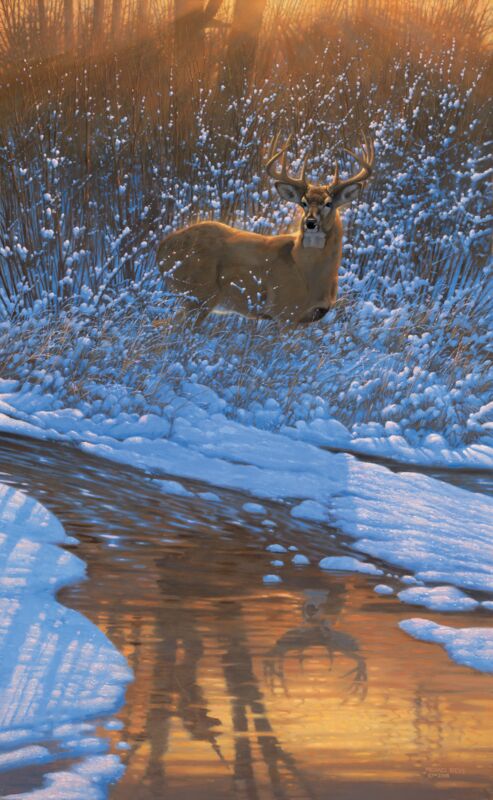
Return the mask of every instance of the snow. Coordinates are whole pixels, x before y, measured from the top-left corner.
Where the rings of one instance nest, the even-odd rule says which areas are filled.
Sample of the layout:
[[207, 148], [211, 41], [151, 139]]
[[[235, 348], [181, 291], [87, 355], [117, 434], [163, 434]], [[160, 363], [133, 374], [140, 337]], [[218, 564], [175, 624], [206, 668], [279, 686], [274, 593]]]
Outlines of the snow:
[[363, 562], [355, 558], [346, 556], [335, 556], [331, 557], [325, 557], [319, 561], [319, 567], [325, 570], [356, 572], [372, 575], [378, 575], [382, 574], [382, 570], [378, 569], [375, 565], [367, 562]]
[[399, 622], [399, 627], [408, 634], [419, 640], [441, 644], [445, 649], [451, 658], [459, 664], [473, 668], [480, 671], [493, 673], [493, 628], [457, 628], [440, 625], [432, 621], [420, 618], [414, 618]]
[[161, 480], [156, 480], [155, 483], [164, 493], [180, 496], [187, 497], [193, 497], [194, 493], [186, 489], [182, 484], [177, 481]]
[[305, 555], [301, 554], [297, 554], [292, 558], [291, 563], [296, 566], [305, 566], [310, 564], [310, 560]]
[[435, 611], [448, 611], [452, 612], [463, 611], [470, 611], [475, 609], [479, 606], [479, 602], [468, 596], [458, 589], [452, 586], [437, 586], [432, 588], [420, 587], [414, 587], [400, 591], [397, 595], [401, 601], [415, 605], [421, 605]]
[[[85, 420], [74, 410], [44, 411], [44, 429], [37, 432], [47, 438], [59, 436], [70, 439], [88, 452], [159, 475], [168, 481], [173, 478], [204, 481], [213, 487], [239, 490], [250, 494], [255, 505], [264, 500], [288, 501], [295, 517], [333, 526], [354, 540], [353, 547], [360, 552], [411, 573], [411, 581], [437, 584], [449, 584], [459, 588], [493, 592], [493, 545], [491, 540], [492, 498], [463, 490], [427, 476], [411, 472], [396, 474], [379, 465], [362, 462], [345, 453], [333, 453], [300, 440], [294, 443], [290, 436], [258, 429], [227, 418], [216, 409], [208, 395], [212, 411], [190, 403], [183, 406], [175, 418], [171, 435], [156, 436], [157, 425], [149, 416], [126, 422], [125, 439], [112, 436], [114, 424], [104, 417], [100, 420]], [[32, 410], [41, 400], [29, 393], [26, 402], [32, 421], [38, 417]]]
[[394, 591], [391, 587], [385, 584], [377, 584], [374, 588], [374, 592], [380, 595], [384, 596], [393, 595]]
[[265, 515], [266, 511], [265, 507], [260, 504], [252, 502], [248, 502], [243, 505], [243, 509], [248, 513], [252, 514]]
[[[407, 585], [444, 584], [460, 589], [493, 592], [493, 545], [491, 537], [492, 498], [466, 491], [424, 475], [410, 472], [396, 474], [377, 464], [365, 463], [346, 453], [335, 453], [285, 433], [262, 430], [226, 417], [211, 390], [204, 394], [196, 388], [192, 400], [180, 401], [174, 411], [173, 426], [169, 428], [153, 414], [127, 416], [112, 421], [103, 415], [88, 420], [77, 409], [55, 408], [45, 393], [29, 390], [21, 404], [16, 393], [17, 412], [25, 416], [19, 424], [38, 424], [37, 434], [46, 438], [72, 441], [87, 452], [144, 470], [162, 481], [162, 490], [184, 493], [183, 480], [191, 479], [208, 483], [211, 487], [238, 490], [251, 496], [245, 506], [248, 513], [266, 514], [262, 501], [273, 500], [287, 503], [293, 517], [336, 529], [353, 540], [352, 547], [361, 554], [383, 561], [407, 573], [402, 579]], [[12, 586], [25, 580], [17, 561], [23, 563], [29, 554], [23, 549], [15, 553], [2, 579]], [[362, 568], [362, 560], [356, 558], [334, 568], [381, 573], [372, 563]], [[53, 586], [65, 576], [65, 567], [60, 563], [59, 576], [54, 565], [50, 566]], [[286, 553], [284, 545], [274, 544], [268, 549], [274, 553]], [[429, 446], [441, 444], [436, 434], [428, 438]], [[273, 525], [269, 520], [262, 520], [264, 527]], [[13, 401], [11, 394], [3, 402]]]
[[[58, 546], [70, 542], [58, 520], [40, 504], [19, 491], [0, 484], [0, 646], [2, 650], [0, 665], [0, 770], [55, 760], [49, 745], [50, 740], [60, 759], [59, 747], [67, 758], [85, 752], [92, 755], [106, 746], [98, 737], [86, 737], [93, 727], [83, 720], [113, 712], [122, 703], [125, 686], [132, 676], [125, 660], [97, 627], [80, 614], [57, 603], [53, 595], [62, 585], [85, 578], [84, 562]], [[71, 794], [54, 789], [53, 794], [39, 795], [53, 798], [81, 800], [100, 796], [97, 773], [87, 793], [88, 782], [77, 770], [66, 777]], [[58, 774], [54, 781], [58, 786], [62, 779]], [[75, 787], [83, 782], [86, 788], [79, 790]], [[35, 744], [42, 739], [43, 746]], [[107, 780], [102, 776], [101, 785]]]
[[29, 800], [106, 800], [107, 796], [106, 786], [110, 783], [116, 782], [123, 773], [124, 769], [120, 760], [116, 755], [93, 756], [76, 765], [70, 770], [46, 774], [43, 788], [37, 789], [25, 794], [13, 794], [5, 796], [4, 800], [22, 800], [29, 798]]
[[119, 730], [123, 729], [124, 726], [122, 721], [118, 719], [111, 719], [106, 722], [104, 726], [107, 730]]
[[291, 515], [296, 518], [306, 519], [321, 522], [326, 521], [328, 517], [326, 506], [318, 502], [310, 500], [307, 500], [292, 508]]
[[263, 582], [266, 584], [282, 583], [282, 578], [279, 576], [275, 574], [267, 574], [263, 576]]
[[400, 579], [402, 583], [406, 584], [407, 585], [416, 585], [421, 582], [418, 582], [414, 575], [402, 575]]
[[50, 752], [46, 747], [40, 746], [32, 745], [5, 753], [0, 753], [0, 772], [8, 769], [17, 768], [27, 764], [40, 763], [51, 760], [51, 756]]
[[285, 553], [287, 552], [287, 548], [282, 545], [277, 543], [273, 543], [273, 544], [267, 546], [266, 549], [267, 551], [275, 553]]
[[202, 492], [198, 493], [198, 495], [201, 499], [206, 501], [209, 502], [220, 502], [220, 497], [216, 493], [210, 492]]

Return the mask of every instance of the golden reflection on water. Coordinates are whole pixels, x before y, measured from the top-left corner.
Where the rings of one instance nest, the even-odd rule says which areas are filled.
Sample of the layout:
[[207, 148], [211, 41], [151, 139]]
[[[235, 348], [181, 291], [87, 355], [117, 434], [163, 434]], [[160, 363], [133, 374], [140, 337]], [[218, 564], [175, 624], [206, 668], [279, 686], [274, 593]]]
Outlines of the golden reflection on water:
[[[434, 789], [446, 788], [449, 797], [481, 797], [477, 790], [488, 787], [491, 770], [491, 744], [492, 716], [491, 679], [452, 664], [441, 650], [408, 638], [396, 627], [397, 618], [407, 616], [394, 603], [373, 597], [363, 578], [327, 578], [327, 590], [259, 591], [241, 599], [198, 598], [183, 608], [165, 598], [156, 597], [157, 616], [129, 616], [115, 623], [107, 612], [98, 621], [119, 646], [116, 636], [121, 635], [136, 675], [121, 716], [125, 740], [132, 746], [126, 758], [127, 772], [112, 796], [150, 798], [166, 788], [166, 797], [329, 797], [330, 785], [351, 787], [354, 793], [341, 796], [366, 797], [363, 787], [371, 783], [420, 785], [419, 797], [435, 797]], [[115, 730], [110, 735], [116, 745], [123, 733]]]
[[[89, 581], [63, 590], [61, 600], [94, 620], [131, 663], [135, 676], [118, 716], [123, 724], [122, 730], [97, 729], [127, 766], [122, 780], [109, 791], [111, 800], [266, 800], [315, 798], [319, 800], [487, 800], [492, 798], [493, 678], [454, 664], [440, 647], [416, 641], [399, 630], [398, 620], [419, 615], [457, 626], [488, 625], [487, 614], [435, 615], [372, 592], [376, 579], [323, 572], [315, 566], [294, 568], [284, 553], [283, 584], [264, 587], [261, 576], [273, 570], [265, 545], [273, 541], [296, 545], [315, 562], [323, 555], [340, 553], [343, 545], [320, 526], [296, 526], [285, 508], [275, 504], [266, 509], [274, 530], [241, 509], [245, 499], [225, 492], [220, 503], [163, 495], [146, 479], [62, 448], [30, 443], [27, 453], [16, 451], [15, 467], [9, 462], [10, 475], [18, 471], [17, 484], [35, 494], [59, 516], [69, 533], [80, 538], [75, 550], [89, 565]], [[0, 447], [0, 472], [10, 449]]]

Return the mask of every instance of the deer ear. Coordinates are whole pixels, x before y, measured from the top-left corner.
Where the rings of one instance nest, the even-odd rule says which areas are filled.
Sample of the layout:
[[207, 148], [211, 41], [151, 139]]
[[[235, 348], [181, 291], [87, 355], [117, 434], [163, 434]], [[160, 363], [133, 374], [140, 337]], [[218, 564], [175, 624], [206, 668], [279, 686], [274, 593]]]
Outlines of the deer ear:
[[344, 207], [348, 205], [355, 199], [359, 192], [360, 188], [360, 184], [356, 183], [342, 188], [339, 192], [335, 194], [333, 201], [336, 208]]
[[282, 199], [286, 201], [298, 203], [300, 201], [301, 197], [300, 193], [295, 187], [288, 183], [276, 182], [275, 186], [278, 192]]

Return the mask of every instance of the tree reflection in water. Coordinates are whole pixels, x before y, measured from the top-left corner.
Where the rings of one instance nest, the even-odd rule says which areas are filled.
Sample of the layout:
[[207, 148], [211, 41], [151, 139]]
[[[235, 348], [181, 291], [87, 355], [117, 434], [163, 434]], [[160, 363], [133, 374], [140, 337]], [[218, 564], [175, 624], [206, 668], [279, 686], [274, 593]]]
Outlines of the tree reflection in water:
[[223, 658], [224, 672], [228, 694], [230, 698], [235, 740], [235, 753], [234, 778], [237, 795], [243, 793], [248, 800], [257, 800], [258, 796], [255, 777], [254, 762], [249, 734], [250, 730], [254, 729], [262, 757], [266, 765], [274, 797], [279, 798], [289, 797], [282, 784], [287, 783], [292, 791], [294, 781], [304, 793], [296, 792], [296, 797], [316, 798], [309, 783], [297, 766], [295, 760], [282, 746], [273, 731], [269, 721], [261, 690], [254, 672], [253, 663], [243, 622], [240, 603], [232, 602], [227, 604], [222, 604], [223, 619], [226, 626], [235, 632], [224, 638], [225, 650]]
[[[273, 688], [275, 678], [284, 681], [282, 666], [285, 656], [296, 651], [304, 658], [308, 658], [312, 647], [324, 647], [331, 661], [339, 654], [355, 661], [352, 686], [341, 684], [341, 701], [345, 702], [352, 693], [362, 700], [366, 693], [366, 665], [355, 638], [333, 628], [344, 605], [345, 587], [339, 579], [330, 590], [300, 589], [300, 607], [304, 623], [280, 635], [274, 645], [265, 645], [259, 650], [255, 635], [245, 618], [240, 580], [233, 570], [225, 584], [212, 566], [200, 584], [191, 582], [189, 576], [166, 558], [157, 562], [160, 572], [153, 583], [162, 596], [154, 606], [155, 632], [144, 639], [133, 664], [138, 684], [143, 662], [153, 662], [150, 692], [140, 730], [132, 730], [133, 706], [139, 704], [142, 712], [142, 698], [133, 697], [130, 690], [128, 706], [123, 715], [128, 717], [127, 725], [136, 742], [150, 742], [150, 748], [141, 753], [137, 745], [129, 760], [127, 773], [122, 782], [133, 781], [139, 772], [148, 797], [152, 797], [169, 785], [165, 764], [169, 759], [171, 720], [179, 720], [192, 740], [208, 743], [232, 779], [234, 796], [254, 800], [261, 796], [260, 784], [265, 790], [265, 774], [273, 798], [313, 798], [318, 797], [292, 754], [287, 751], [273, 729], [251, 648], [253, 642], [268, 687]], [[220, 661], [224, 698], [229, 700], [229, 713], [221, 721], [210, 710], [217, 705], [217, 696], [209, 702], [207, 681], [199, 677], [201, 663], [211, 648]], [[225, 757], [220, 742], [230, 729], [233, 741], [232, 759]], [[237, 586], [236, 597], [232, 597], [232, 586]], [[125, 642], [119, 644], [125, 651]]]
[[[161, 601], [156, 604], [155, 634], [143, 641], [133, 662], [137, 682], [142, 679], [141, 670], [152, 660], [151, 690], [148, 694], [145, 711], [142, 707], [143, 698], [129, 696], [129, 703], [123, 713], [136, 744], [134, 753], [129, 756], [127, 775], [122, 780], [133, 782], [138, 772], [141, 776], [141, 798], [154, 797], [169, 784], [166, 773], [167, 753], [172, 746], [170, 739], [171, 720], [179, 720], [193, 741], [207, 742], [232, 778], [234, 797], [256, 800], [259, 796], [259, 780], [265, 785], [263, 776], [267, 774], [273, 798], [297, 797], [311, 799], [317, 797], [292, 754], [287, 751], [274, 731], [269, 718], [260, 682], [256, 674], [250, 641], [251, 632], [245, 622], [241, 598], [232, 599], [229, 590], [225, 596], [217, 596], [213, 590], [214, 582], [209, 576], [204, 598], [197, 587], [194, 593], [189, 584], [179, 592], [180, 570], [161, 576], [154, 584], [162, 593]], [[207, 700], [207, 681], [201, 686], [199, 670], [208, 646], [219, 654], [224, 687], [224, 697], [229, 699], [229, 718], [220, 720], [210, 712], [215, 703]], [[303, 629], [296, 628], [279, 638], [276, 644], [262, 654], [267, 661], [279, 652], [280, 643], [293, 640], [293, 635]], [[233, 756], [230, 761], [223, 754], [219, 739], [231, 729], [233, 739]], [[354, 639], [340, 634], [339, 651], [354, 655], [358, 647]], [[343, 606], [344, 588], [338, 583], [336, 596], [323, 604], [336, 612]], [[305, 649], [318, 641], [312, 636], [315, 629], [306, 601], [303, 607], [307, 622], [306, 632], [312, 640], [304, 642]], [[133, 708], [137, 703], [144, 712], [140, 729], [132, 728]], [[151, 747], [140, 752], [138, 742], [149, 742]], [[185, 603], [176, 602], [176, 598], [185, 596]], [[327, 599], [327, 591], [318, 593]], [[204, 611], [208, 621], [204, 625]]]

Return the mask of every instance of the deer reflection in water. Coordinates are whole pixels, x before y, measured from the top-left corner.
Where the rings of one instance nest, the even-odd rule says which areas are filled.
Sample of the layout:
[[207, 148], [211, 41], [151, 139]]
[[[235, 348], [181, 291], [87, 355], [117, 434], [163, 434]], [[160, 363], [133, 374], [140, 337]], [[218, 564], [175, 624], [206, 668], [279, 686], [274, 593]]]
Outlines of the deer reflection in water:
[[277, 682], [281, 685], [285, 693], [289, 694], [284, 672], [284, 662], [287, 655], [298, 652], [301, 667], [307, 650], [313, 647], [322, 647], [326, 650], [331, 668], [337, 655], [344, 656], [355, 662], [355, 666], [342, 676], [352, 678], [342, 702], [347, 702], [349, 698], [353, 697], [361, 702], [367, 697], [367, 675], [366, 662], [359, 649], [359, 645], [354, 637], [346, 633], [333, 629], [327, 615], [330, 611], [334, 612], [333, 601], [325, 591], [305, 591], [306, 599], [302, 607], [303, 625], [292, 629], [281, 636], [264, 658], [264, 673], [273, 691]]
[[[179, 721], [191, 740], [210, 745], [210, 756], [224, 766], [208, 772], [234, 782], [230, 797], [254, 800], [265, 795], [266, 775], [272, 798], [296, 797], [311, 800], [317, 796], [292, 754], [286, 750], [273, 728], [266, 703], [262, 678], [257, 672], [256, 657], [264, 664], [264, 679], [272, 689], [278, 680], [286, 691], [283, 669], [285, 656], [298, 652], [301, 660], [310, 657], [310, 649], [323, 646], [331, 663], [338, 657], [350, 658], [354, 663], [351, 686], [342, 685], [342, 703], [354, 696], [362, 702], [366, 693], [366, 665], [356, 640], [351, 636], [334, 628], [345, 602], [346, 589], [339, 579], [329, 589], [299, 589], [303, 624], [284, 632], [272, 646], [265, 646], [252, 622], [248, 598], [233, 596], [229, 579], [234, 583], [234, 575], [229, 575], [226, 584], [221, 584], [213, 568], [203, 577], [200, 586], [182, 569], [176, 551], [159, 560], [146, 576], [154, 588], [151, 617], [152, 624], [146, 634], [139, 622], [141, 607], [136, 607], [132, 616], [138, 626], [133, 630], [119, 625], [117, 609], [110, 613], [116, 623], [114, 630], [123, 633], [124, 641], [114, 641], [125, 651], [130, 639], [139, 643], [130, 660], [137, 679], [128, 692], [128, 703], [123, 712], [132, 749], [126, 758], [128, 767], [121, 784], [139, 787], [139, 800], [149, 800], [165, 792], [174, 797], [168, 769], [177, 774], [172, 758], [179, 741], [171, 748], [172, 721]], [[209, 684], [203, 670], [212, 654], [216, 653], [214, 670], [222, 675], [219, 697], [217, 684]], [[225, 716], [221, 695], [229, 702], [230, 712]], [[228, 729], [233, 737], [228, 742]]]
[[[260, 792], [261, 775], [266, 769], [273, 797], [290, 797], [296, 785], [296, 797], [312, 799], [317, 796], [291, 754], [283, 747], [270, 722], [260, 681], [256, 674], [251, 648], [252, 640], [241, 598], [233, 599], [229, 593], [222, 597], [212, 585], [203, 588], [205, 595], [199, 603], [194, 590], [185, 603], [172, 603], [170, 595], [170, 572], [165, 580], [159, 578], [156, 583], [162, 589], [164, 602], [155, 610], [159, 617], [158, 629], [164, 632], [164, 639], [154, 641], [152, 688], [144, 726], [139, 738], [151, 742], [151, 748], [142, 774], [142, 782], [152, 793], [167, 786], [165, 756], [168, 750], [171, 718], [179, 719], [192, 739], [207, 742], [232, 775], [235, 797], [256, 800]], [[354, 637], [331, 627], [343, 607], [345, 594], [344, 586], [337, 582], [330, 591], [304, 590], [302, 610], [304, 624], [285, 632], [263, 656], [265, 675], [272, 686], [277, 678], [284, 686], [283, 663], [286, 654], [298, 651], [302, 659], [310, 648], [324, 646], [331, 662], [338, 654], [355, 661], [351, 686], [344, 689], [343, 703], [352, 695], [363, 701], [366, 694], [366, 664]], [[229, 726], [229, 720], [219, 720], [209, 712], [214, 703], [206, 699], [207, 684], [200, 686], [199, 668], [207, 649], [204, 645], [204, 608], [207, 616], [207, 637], [220, 656], [220, 664], [225, 686], [225, 697], [229, 698], [233, 738], [233, 758], [229, 763], [218, 742]], [[174, 581], [179, 580], [178, 573], [174, 573]], [[130, 756], [129, 771], [131, 777], [132, 769]]]
[[[207, 742], [232, 776], [234, 797], [257, 800], [260, 790], [259, 763], [265, 764], [273, 797], [290, 797], [295, 785], [297, 799], [313, 800], [316, 796], [292, 755], [282, 746], [270, 723], [261, 688], [254, 667], [248, 628], [244, 620], [241, 601], [224, 598], [211, 598], [214, 621], [213, 639], [218, 642], [225, 687], [225, 697], [229, 698], [233, 733], [233, 757], [231, 762], [225, 758], [218, 739], [228, 726], [210, 714], [211, 703], [206, 698], [207, 684], [203, 689], [199, 682], [199, 668], [206, 651], [201, 634], [201, 608], [194, 603], [185, 608], [169, 606], [169, 598], [159, 610], [159, 629], [165, 631], [165, 639], [153, 643], [152, 688], [148, 699], [142, 726], [137, 733], [137, 741], [151, 743], [143, 758], [137, 746], [134, 759], [130, 753], [123, 782], [139, 777], [139, 798], [146, 800], [169, 787], [166, 771], [166, 755], [170, 747], [171, 720], [180, 720], [192, 740]], [[149, 659], [149, 653], [140, 653], [133, 665], [138, 680], [140, 658]], [[131, 719], [132, 704], [126, 709]]]

